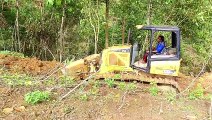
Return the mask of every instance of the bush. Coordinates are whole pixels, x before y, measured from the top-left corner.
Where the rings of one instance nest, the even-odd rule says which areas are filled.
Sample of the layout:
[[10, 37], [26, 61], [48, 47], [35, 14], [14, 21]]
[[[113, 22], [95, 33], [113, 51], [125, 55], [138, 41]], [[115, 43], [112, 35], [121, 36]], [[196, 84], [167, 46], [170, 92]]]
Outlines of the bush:
[[45, 91], [38, 91], [40, 90], [36, 91], [25, 94], [25, 98], [24, 98], [27, 103], [31, 104], [35, 104], [45, 101], [49, 100], [50, 96], [50, 93]]

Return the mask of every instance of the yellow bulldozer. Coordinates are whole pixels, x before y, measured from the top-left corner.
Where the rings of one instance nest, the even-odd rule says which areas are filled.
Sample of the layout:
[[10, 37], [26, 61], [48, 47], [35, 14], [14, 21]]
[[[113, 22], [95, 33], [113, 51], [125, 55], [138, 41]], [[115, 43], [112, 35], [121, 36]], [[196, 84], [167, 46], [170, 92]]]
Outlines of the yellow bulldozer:
[[[181, 59], [180, 56], [180, 29], [175, 26], [137, 26], [139, 31], [148, 31], [147, 44], [147, 50], [149, 51], [146, 62], [140, 62], [143, 58], [141, 53], [143, 53], [142, 49], [138, 42], [135, 42], [131, 44], [121, 45], [115, 45], [103, 50], [101, 54], [95, 54], [87, 57], [83, 59], [78, 60], [71, 63], [64, 68], [65, 73], [75, 78], [83, 78], [91, 74], [95, 73], [95, 77], [96, 79], [113, 77], [115, 73], [122, 74], [120, 79], [125, 80], [133, 80], [147, 82], [155, 82], [161, 84], [171, 85], [175, 87], [180, 91], [182, 89], [177, 78], [179, 71]], [[167, 44], [161, 54], [158, 54], [153, 51], [153, 44], [156, 40], [155, 36], [159, 34], [163, 34], [163, 33], [167, 36], [171, 37], [165, 41]]]

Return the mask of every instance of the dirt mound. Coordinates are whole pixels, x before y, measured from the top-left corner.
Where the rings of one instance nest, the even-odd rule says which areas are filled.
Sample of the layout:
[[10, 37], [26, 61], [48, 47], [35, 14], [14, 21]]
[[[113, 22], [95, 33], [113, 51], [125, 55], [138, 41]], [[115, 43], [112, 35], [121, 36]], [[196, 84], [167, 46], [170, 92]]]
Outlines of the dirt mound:
[[36, 58], [22, 58], [6, 55], [4, 55], [0, 54], [0, 66], [4, 69], [2, 70], [7, 70], [11, 73], [25, 73], [33, 75], [42, 75], [46, 74], [50, 71], [56, 68], [58, 68], [62, 66], [63, 65], [59, 62], [55, 61], [43, 61], [39, 60]]

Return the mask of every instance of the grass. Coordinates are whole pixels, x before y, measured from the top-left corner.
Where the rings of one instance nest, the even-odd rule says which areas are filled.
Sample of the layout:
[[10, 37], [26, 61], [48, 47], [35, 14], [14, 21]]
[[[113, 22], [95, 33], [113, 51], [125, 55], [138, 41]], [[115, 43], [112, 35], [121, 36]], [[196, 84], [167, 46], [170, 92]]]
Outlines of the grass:
[[156, 83], [155, 82], [151, 82], [150, 85], [149, 91], [151, 95], [156, 96], [158, 94], [159, 90], [159, 88], [158, 88]]

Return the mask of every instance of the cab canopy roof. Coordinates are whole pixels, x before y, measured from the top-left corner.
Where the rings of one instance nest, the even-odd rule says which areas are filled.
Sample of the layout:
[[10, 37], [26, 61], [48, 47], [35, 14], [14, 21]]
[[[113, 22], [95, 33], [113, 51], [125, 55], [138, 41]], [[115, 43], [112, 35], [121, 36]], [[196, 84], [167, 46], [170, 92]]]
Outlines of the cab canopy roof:
[[136, 25], [137, 29], [144, 30], [149, 30], [162, 31], [179, 31], [179, 28], [176, 26], [164, 26], [166, 25], [162, 26], [154, 26], [150, 25], [146, 26], [138, 25], [137, 26]]

